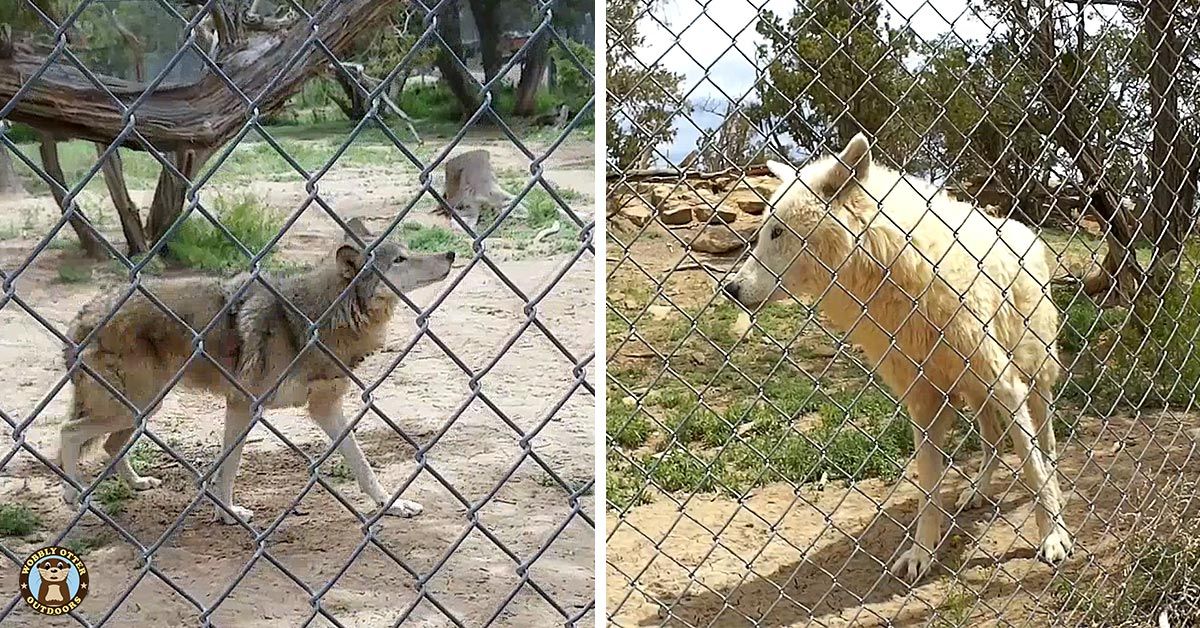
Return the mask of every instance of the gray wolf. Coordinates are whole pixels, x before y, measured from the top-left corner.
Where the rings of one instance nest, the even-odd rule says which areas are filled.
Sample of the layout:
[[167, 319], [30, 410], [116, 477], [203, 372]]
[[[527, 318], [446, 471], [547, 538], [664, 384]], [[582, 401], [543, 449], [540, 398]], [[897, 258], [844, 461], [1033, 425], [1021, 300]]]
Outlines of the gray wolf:
[[928, 571], [941, 538], [939, 497], [947, 432], [954, 421], [956, 402], [978, 412], [985, 449], [983, 467], [958, 502], [960, 508], [978, 504], [986, 494], [1005, 431], [1022, 461], [1023, 482], [1035, 492], [1041, 559], [1053, 563], [1066, 559], [1073, 543], [1062, 517], [1062, 498], [1053, 465], [1057, 455], [1049, 405], [1060, 370], [1055, 345], [1059, 315], [1050, 297], [1050, 273], [1045, 245], [1027, 228], [1014, 221], [995, 219], [927, 184], [873, 163], [868, 140], [860, 133], [838, 155], [821, 158], [798, 171], [774, 161], [768, 167], [783, 180], [749, 258], [722, 288], [728, 297], [750, 308], [791, 294], [811, 296], [830, 325], [846, 333], [909, 412], [917, 451], [918, 481], [922, 494], [914, 543], [893, 563], [892, 571], [914, 583]]
[[[251, 519], [252, 511], [233, 503], [233, 485], [243, 448], [237, 437], [252, 423], [252, 402], [219, 372], [217, 363], [236, 376], [241, 385], [269, 408], [306, 406], [310, 417], [335, 441], [346, 428], [341, 402], [350, 382], [343, 370], [321, 349], [310, 344], [309, 321], [322, 320], [317, 332], [322, 343], [345, 365], [351, 368], [385, 343], [387, 327], [399, 298], [388, 282], [402, 293], [435, 283], [448, 276], [455, 254], [412, 255], [390, 240], [380, 243], [369, 254], [348, 235], [325, 263], [298, 275], [266, 278], [290, 306], [256, 280], [240, 297], [236, 294], [248, 276], [224, 280], [196, 278], [147, 282], [148, 291], [192, 329], [200, 331], [219, 318], [203, 338], [206, 354], [192, 359], [196, 335], [140, 292], [121, 305], [110, 321], [103, 320], [117, 304], [117, 297], [101, 297], [84, 306], [69, 328], [69, 337], [77, 345], [90, 335], [95, 336], [80, 350], [69, 346], [64, 356], [69, 369], [76, 357], [134, 405], [144, 410], [182, 369], [180, 384], [225, 396], [224, 449], [230, 452], [213, 478], [217, 518], [226, 523]], [[69, 505], [77, 502], [78, 462], [85, 445], [104, 439], [103, 446], [110, 456], [118, 454], [135, 430], [134, 412], [81, 367], [71, 374], [74, 391], [68, 417], [60, 432], [60, 463], [65, 476], [62, 495]], [[388, 507], [389, 501], [351, 431], [338, 447], [362, 491], [390, 514], [409, 517], [422, 512], [421, 504], [401, 499]], [[137, 491], [160, 486], [160, 479], [138, 475], [124, 456], [114, 464], [117, 475]], [[373, 239], [357, 218], [348, 224], [364, 243]]]

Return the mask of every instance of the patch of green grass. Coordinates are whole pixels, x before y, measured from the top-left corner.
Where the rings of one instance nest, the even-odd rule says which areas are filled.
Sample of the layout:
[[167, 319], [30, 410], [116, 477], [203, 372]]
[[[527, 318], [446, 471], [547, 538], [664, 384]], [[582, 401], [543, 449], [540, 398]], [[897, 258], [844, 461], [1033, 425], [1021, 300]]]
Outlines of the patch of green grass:
[[1140, 296], [1130, 308], [1112, 308], [1102, 311], [1083, 295], [1066, 304], [1067, 296], [1060, 301], [1064, 322], [1059, 344], [1071, 359], [1069, 376], [1062, 384], [1062, 398], [1071, 403], [1090, 407], [1093, 412], [1105, 413], [1120, 409], [1184, 408], [1195, 407], [1200, 391], [1200, 355], [1194, 348], [1200, 323], [1200, 280], [1196, 280], [1197, 263], [1189, 262], [1184, 264], [1175, 281], [1165, 288], [1161, 296], [1148, 292]]
[[85, 556], [93, 551], [109, 544], [110, 540], [102, 537], [83, 537], [64, 541], [63, 546], [80, 556]]
[[143, 436], [143, 439], [138, 441], [130, 450], [127, 455], [130, 462], [135, 471], [142, 473], [148, 470], [165, 459], [165, 454], [157, 446]]
[[651, 480], [658, 489], [668, 492], [711, 492], [716, 488], [715, 480], [723, 471], [720, 459], [707, 460], [681, 448], [674, 448], [664, 454], [657, 460], [647, 459], [642, 462], [643, 466], [649, 470]]
[[1073, 355], [1078, 354], [1086, 348], [1094, 345], [1100, 337], [1117, 329], [1124, 317], [1123, 310], [1101, 310], [1090, 298], [1080, 293], [1061, 291], [1054, 296], [1061, 313], [1061, 329], [1058, 336], [1058, 344], [1059, 348]]
[[354, 479], [353, 471], [350, 468], [340, 457], [334, 457], [328, 458], [322, 468], [322, 474], [338, 483], [344, 483]]
[[[829, 394], [814, 390], [809, 384], [781, 379], [770, 388], [782, 394], [769, 405], [762, 400], [734, 404], [719, 410], [702, 406], [681, 392], [657, 397], [652, 412], [664, 425], [663, 444], [669, 447], [657, 457], [648, 455], [641, 462], [656, 487], [664, 491], [710, 491], [723, 487], [737, 493], [768, 483], [781, 481], [802, 484], [825, 480], [857, 481], [869, 478], [898, 478], [913, 451], [910, 422], [894, 401], [878, 388], [839, 391]], [[609, 420], [609, 435], [615, 445], [629, 451], [650, 439], [654, 429], [649, 422], [630, 432], [627, 411], [622, 422]]]
[[651, 432], [651, 424], [643, 415], [641, 411], [637, 411], [626, 405], [613, 400], [610, 395], [610, 402], [606, 420], [606, 433], [611, 442], [620, 447], [628, 449], [636, 448], [646, 441]]
[[125, 503], [133, 497], [133, 489], [118, 478], [110, 478], [101, 482], [93, 494], [94, 498], [109, 515], [116, 516], [124, 512]]
[[[475, 111], [466, 112], [462, 111], [458, 102], [443, 82], [407, 86], [400, 98], [399, 106], [413, 118], [447, 123], [454, 122], [461, 122]], [[507, 122], [518, 125], [519, 121], [511, 115], [516, 101], [516, 89], [511, 86], [504, 86], [493, 91], [494, 96], [492, 107]], [[539, 90], [535, 105], [535, 115], [551, 112], [563, 99], [544, 90]], [[486, 112], [479, 122], [485, 124], [491, 124], [491, 118]]]
[[[570, 188], [554, 188], [553, 194], [539, 183], [530, 188], [520, 200], [520, 207], [507, 217], [497, 230], [497, 235], [511, 241], [519, 250], [534, 246], [533, 240], [543, 231], [558, 223], [559, 229], [556, 233], [544, 237], [539, 249], [549, 248], [555, 252], [568, 252], [578, 249], [580, 229], [574, 220], [563, 214], [563, 205], [570, 211], [576, 211], [583, 195]], [[501, 176], [501, 187], [514, 194], [519, 194], [528, 184], [528, 176], [511, 170]], [[487, 228], [497, 220], [501, 208], [487, 209], [481, 213], [480, 222], [481, 228]]]
[[77, 266], [69, 264], [64, 264], [58, 267], [57, 276], [57, 282], [69, 284], [78, 283], [84, 283], [92, 280], [92, 271], [90, 267], [84, 266]]
[[77, 239], [71, 236], [62, 235], [60, 234], [48, 243], [47, 248], [54, 250], [75, 250], [80, 248]]
[[[1131, 547], [1132, 561], [1121, 571], [1110, 572], [1100, 569], [1081, 576], [1077, 574], [1056, 576], [1052, 589], [1067, 616], [1081, 619], [1076, 625], [1108, 626], [1157, 625], [1159, 614], [1166, 609], [1172, 626], [1192, 626], [1195, 616], [1179, 614], [1181, 609], [1194, 609], [1200, 601], [1200, 545], [1185, 533], [1170, 541], [1155, 540], [1135, 542]], [[1187, 530], [1186, 524], [1179, 529]]]
[[621, 509], [645, 503], [648, 499], [645, 491], [642, 490], [645, 477], [626, 461], [610, 456], [606, 462], [606, 500], [615, 507]]
[[462, 257], [471, 255], [470, 241], [462, 233], [439, 226], [425, 225], [413, 222], [402, 223], [400, 238], [407, 249], [416, 252], [437, 253], [451, 251]]
[[0, 240], [11, 240], [19, 238], [23, 235], [24, 232], [22, 228], [13, 222], [8, 222], [0, 226]]
[[935, 610], [935, 616], [933, 625], [937, 628], [956, 628], [969, 626], [972, 610], [979, 596], [959, 583], [954, 583], [947, 592], [945, 597]]
[[6, 537], [19, 536], [24, 536], [33, 532], [41, 525], [41, 521], [37, 514], [24, 505], [8, 503], [9, 504], [0, 504], [0, 536]]
[[[185, 266], [207, 271], [224, 272], [249, 267], [249, 259], [236, 244], [203, 215], [193, 214], [176, 230], [167, 246], [170, 256]], [[260, 252], [277, 233], [283, 224], [283, 216], [263, 204], [262, 200], [250, 195], [218, 196], [212, 206], [212, 213], [237, 240], [253, 254]], [[273, 256], [273, 252], [267, 256], [268, 262]]]
[[[160, 255], [152, 259], [142, 267], [140, 272], [145, 275], [156, 276], [162, 275], [165, 271], [166, 267]], [[116, 259], [110, 259], [104, 268], [108, 271], [123, 277], [128, 277], [130, 270], [120, 261]], [[134, 265], [145, 259], [145, 254], [140, 254], [133, 257], [131, 261]]]

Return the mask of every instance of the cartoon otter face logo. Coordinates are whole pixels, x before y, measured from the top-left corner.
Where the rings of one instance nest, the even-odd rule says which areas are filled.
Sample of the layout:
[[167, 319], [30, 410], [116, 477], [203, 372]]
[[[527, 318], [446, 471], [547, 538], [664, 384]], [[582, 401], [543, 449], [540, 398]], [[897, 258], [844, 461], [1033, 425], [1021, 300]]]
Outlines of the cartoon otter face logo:
[[37, 564], [37, 568], [41, 581], [37, 597], [39, 602], [48, 606], [60, 606], [69, 600], [69, 590], [66, 582], [70, 572], [69, 565], [66, 561], [58, 558], [47, 558]]
[[72, 611], [82, 602], [88, 591], [88, 572], [80, 558], [68, 549], [54, 546], [41, 549], [31, 554], [23, 564], [19, 577], [22, 597], [34, 610], [47, 615], [60, 615]]

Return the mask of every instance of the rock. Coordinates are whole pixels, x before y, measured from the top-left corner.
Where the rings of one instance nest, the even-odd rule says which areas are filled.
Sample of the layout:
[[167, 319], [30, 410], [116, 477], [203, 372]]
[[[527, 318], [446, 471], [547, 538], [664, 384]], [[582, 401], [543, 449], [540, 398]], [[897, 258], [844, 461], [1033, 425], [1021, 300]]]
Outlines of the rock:
[[749, 313], [745, 311], [740, 310], [736, 319], [730, 326], [730, 333], [735, 337], [740, 337], [745, 334], [751, 329], [753, 322]]
[[691, 244], [692, 250], [718, 255], [722, 255], [738, 251], [745, 247], [753, 236], [753, 230], [746, 234], [742, 233], [743, 230], [734, 230], [722, 224], [713, 224], [706, 227], [703, 231]]
[[687, 224], [693, 221], [693, 212], [690, 206], [676, 202], [662, 208], [659, 213], [660, 220], [665, 224], [674, 226]]
[[670, 197], [672, 190], [675, 186], [672, 184], [656, 184], [654, 185], [646, 185], [641, 190], [643, 198], [655, 207], [661, 207]]
[[652, 212], [650, 208], [639, 201], [631, 200], [631, 202], [619, 210], [620, 215], [628, 219], [638, 226], [643, 226], [651, 220], [652, 216]]
[[648, 312], [654, 320], [662, 320], [668, 318], [674, 310], [671, 306], [665, 305], [653, 305], [648, 308]]
[[741, 212], [753, 215], [761, 215], [767, 210], [767, 201], [757, 197], [744, 197], [737, 200], [737, 207]]
[[765, 198], [770, 198], [780, 185], [780, 181], [772, 176], [762, 176], [758, 177], [749, 177], [739, 187], [748, 187], [756, 191]]
[[694, 208], [694, 216], [697, 222], [707, 223], [714, 222], [732, 223], [736, 221], [738, 216], [738, 212], [722, 204], [718, 204], [713, 208], [706, 203], [702, 203]]

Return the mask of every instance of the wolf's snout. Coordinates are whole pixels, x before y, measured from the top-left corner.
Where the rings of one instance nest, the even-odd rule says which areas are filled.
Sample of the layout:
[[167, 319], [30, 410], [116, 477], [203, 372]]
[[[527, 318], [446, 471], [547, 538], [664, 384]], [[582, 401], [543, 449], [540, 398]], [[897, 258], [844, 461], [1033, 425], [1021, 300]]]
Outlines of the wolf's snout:
[[730, 282], [722, 285], [722, 290], [728, 298], [736, 302], [740, 302], [739, 296], [740, 286], [737, 282]]

